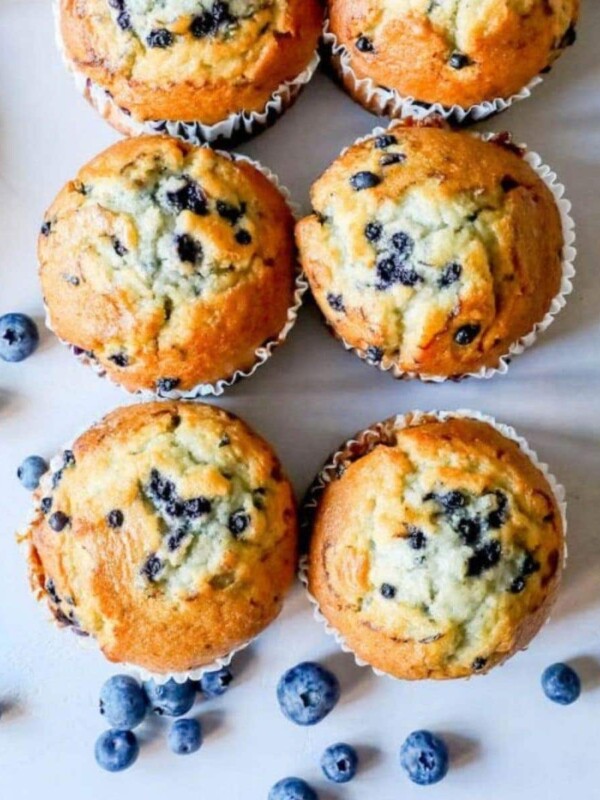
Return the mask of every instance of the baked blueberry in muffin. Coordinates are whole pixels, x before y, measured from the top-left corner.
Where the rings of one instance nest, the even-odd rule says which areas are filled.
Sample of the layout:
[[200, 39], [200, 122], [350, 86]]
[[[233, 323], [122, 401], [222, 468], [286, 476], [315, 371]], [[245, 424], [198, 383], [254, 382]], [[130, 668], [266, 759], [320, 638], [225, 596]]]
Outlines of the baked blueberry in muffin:
[[296, 265], [293, 236], [293, 217], [279, 189], [251, 163], [167, 137], [147, 136], [118, 142], [88, 164], [64, 187], [46, 214], [50, 232], [39, 236], [40, 278], [51, 324], [55, 333], [128, 390], [150, 390], [166, 394], [229, 378], [237, 371], [249, 369], [257, 362], [256, 350], [265, 344], [278, 341], [293, 302]]
[[311, 188], [313, 213], [297, 224], [296, 235], [302, 262], [316, 300], [335, 333], [365, 359], [399, 376], [456, 377], [498, 366], [503, 356], [544, 318], [561, 287], [563, 242], [561, 217], [551, 191], [506, 136], [486, 141], [474, 135], [430, 125], [412, 125], [405, 122], [392, 125], [385, 134], [375, 134], [346, 150]]
[[274, 121], [294, 100], [316, 65], [315, 51], [321, 30], [322, 10], [319, 0], [58, 0], [57, 30], [65, 58], [86, 96], [114, 127], [127, 134], [162, 131], [168, 123], [174, 123], [170, 132], [199, 141], [240, 140]]
[[518, 444], [488, 423], [463, 416], [415, 414], [382, 422], [345, 445], [313, 492], [317, 507], [312, 520], [309, 561], [309, 589], [326, 619], [358, 657], [382, 671], [402, 679], [457, 678], [485, 672], [528, 645], [547, 618], [559, 584], [564, 550], [564, 526], [560, 502], [548, 479]]
[[[35, 515], [24, 536], [28, 544], [32, 590], [47, 603], [58, 622], [81, 634], [93, 636], [109, 660], [131, 663], [157, 673], [182, 672], [211, 663], [252, 639], [277, 616], [294, 573], [296, 548], [296, 516], [292, 490], [271, 448], [240, 420], [213, 406], [165, 402], [131, 406], [116, 410], [77, 439], [73, 446], [74, 460], [66, 469], [56, 464], [63, 477], [57, 482], [46, 476], [35, 496]], [[57, 514], [65, 524], [52, 524]], [[219, 446], [226, 436], [229, 444]]]
[[[336, 39], [333, 55], [333, 64], [350, 95], [374, 113], [393, 114], [398, 112], [400, 98], [411, 98], [419, 104], [440, 104], [446, 107], [458, 106], [464, 109], [498, 99], [507, 99], [516, 94], [551, 65], [564, 49], [576, 41], [575, 27], [579, 12], [579, 0], [400, 0], [328, 0], [329, 29]], [[381, 88], [380, 97], [368, 90], [366, 79], [370, 79], [372, 89]]]

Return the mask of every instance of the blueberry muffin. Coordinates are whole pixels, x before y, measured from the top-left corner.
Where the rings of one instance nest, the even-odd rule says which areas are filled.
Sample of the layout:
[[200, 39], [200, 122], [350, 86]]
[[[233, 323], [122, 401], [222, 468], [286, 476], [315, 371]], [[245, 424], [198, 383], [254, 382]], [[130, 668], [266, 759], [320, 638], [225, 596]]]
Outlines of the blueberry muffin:
[[109, 660], [129, 663], [157, 673], [180, 672], [207, 665], [257, 636], [277, 615], [293, 576], [296, 554], [296, 515], [292, 491], [271, 448], [240, 420], [222, 410], [208, 405], [165, 402], [130, 406], [116, 410], [77, 439], [35, 494], [35, 512], [24, 539], [28, 542], [31, 583], [36, 596], [45, 600], [59, 624], [93, 637]]
[[167, 137], [149, 136], [120, 141], [91, 161], [61, 191], [46, 214], [39, 239], [40, 278], [51, 326], [58, 336], [94, 361], [109, 377], [129, 390], [187, 391], [201, 384], [210, 384], [252, 367], [257, 360], [256, 349], [278, 341], [293, 302], [296, 260], [293, 236], [293, 217], [282, 194], [268, 178], [246, 161]]
[[546, 620], [559, 585], [564, 549], [563, 511], [547, 478], [517, 443], [486, 422], [460, 416], [415, 414], [387, 420], [344, 446], [328, 472], [324, 490], [318, 494], [310, 544], [309, 589], [326, 619], [360, 658], [380, 670], [402, 679], [457, 678], [487, 671], [527, 645]]
[[[507, 99], [519, 92], [535, 77], [547, 70], [564, 49], [575, 41], [575, 28], [579, 11], [579, 0], [483, 0], [479, 2], [455, 0], [328, 0], [329, 29], [337, 42], [333, 62], [347, 89], [354, 98], [375, 113], [394, 114], [398, 109], [397, 98], [411, 98], [421, 104], [440, 104], [446, 107], [458, 106], [464, 109], [497, 99]], [[368, 90], [366, 78], [390, 97], [388, 107], [383, 109]]]
[[270, 123], [291, 104], [316, 64], [315, 52], [322, 26], [321, 0], [58, 0], [58, 35], [65, 58], [87, 97], [114, 127], [126, 134], [164, 130], [166, 122], [182, 123], [177, 132], [202, 141], [242, 137], [259, 129], [259, 122]]
[[313, 213], [296, 226], [301, 259], [317, 303], [337, 335], [364, 358], [397, 376], [456, 377], [498, 366], [503, 356], [544, 318], [561, 287], [563, 238], [561, 218], [551, 191], [505, 136], [487, 142], [474, 135], [429, 125], [397, 124], [347, 149], [311, 188]]

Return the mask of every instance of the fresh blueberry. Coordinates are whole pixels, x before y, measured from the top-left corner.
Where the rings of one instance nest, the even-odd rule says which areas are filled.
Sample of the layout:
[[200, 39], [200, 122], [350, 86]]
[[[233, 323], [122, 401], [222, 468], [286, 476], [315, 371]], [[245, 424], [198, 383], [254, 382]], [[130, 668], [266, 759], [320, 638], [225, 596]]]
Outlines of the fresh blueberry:
[[356, 40], [356, 47], [360, 52], [365, 53], [370, 53], [374, 52], [374, 46], [373, 41], [366, 36], [362, 35]]
[[460, 70], [468, 66], [473, 62], [471, 60], [466, 54], [456, 51], [450, 55], [449, 64], [452, 68], [456, 70]]
[[212, 506], [211, 502], [206, 498], [202, 496], [183, 501], [184, 509], [184, 515], [189, 518], [197, 518], [206, 514], [210, 513]]
[[427, 541], [427, 537], [423, 531], [413, 526], [409, 526], [408, 534], [409, 532], [408, 541], [411, 548], [416, 550], [420, 550], [426, 547]]
[[372, 172], [368, 171], [361, 171], [351, 176], [350, 183], [353, 189], [357, 191], [373, 188], [381, 183], [381, 178]]
[[375, 285], [378, 290], [384, 291], [397, 284], [409, 287], [413, 287], [422, 279], [411, 265], [406, 262], [406, 257], [399, 253], [395, 253], [389, 257], [383, 259], [378, 262], [376, 268], [376, 272], [377, 280]]
[[252, 242], [252, 238], [249, 232], [244, 229], [236, 231], [235, 238], [238, 244], [243, 245], [247, 245]]
[[336, 783], [345, 783], [351, 780], [355, 776], [358, 764], [358, 757], [354, 748], [347, 744], [343, 743], [338, 743], [328, 747], [324, 752], [321, 758], [321, 767], [324, 774], [328, 779]]
[[454, 490], [438, 497], [437, 498], [446, 512], [451, 512], [459, 508], [463, 508], [467, 503], [467, 498], [465, 494], [457, 490]]
[[23, 361], [31, 355], [37, 347], [39, 342], [39, 334], [36, 324], [30, 317], [20, 313], [8, 313], [0, 318], [0, 359], [14, 363]]
[[385, 167], [397, 164], [405, 163], [406, 159], [406, 155], [399, 153], [386, 153], [381, 157], [379, 162], [381, 167]]
[[271, 789], [268, 796], [268, 800], [318, 800], [318, 796], [314, 790], [303, 780], [295, 777], [288, 777], [277, 782]]
[[172, 679], [163, 684], [157, 684], [152, 680], [144, 682], [144, 688], [151, 708], [156, 714], [177, 717], [186, 714], [192, 707], [195, 700], [196, 688], [194, 682], [189, 680], [182, 683], [178, 683]]
[[513, 178], [509, 175], [505, 175], [501, 180], [501, 187], [504, 192], [508, 193], [519, 187], [518, 181]]
[[112, 237], [113, 251], [120, 257], [122, 257], [128, 253], [127, 249], [117, 237]]
[[277, 687], [277, 698], [283, 714], [291, 721], [299, 725], [313, 725], [319, 722], [332, 711], [339, 699], [340, 693], [339, 681], [333, 674], [318, 664], [311, 662], [303, 662], [287, 671], [280, 680]]
[[460, 519], [457, 526], [462, 541], [469, 546], [474, 546], [479, 540], [481, 533], [481, 524], [478, 519], [465, 517]]
[[446, 288], [458, 281], [462, 272], [462, 266], [456, 262], [451, 262], [445, 266], [439, 279], [439, 284], [440, 288]]
[[383, 583], [380, 587], [380, 593], [384, 599], [393, 599], [396, 594], [396, 588], [392, 585], [387, 583]]
[[383, 229], [382, 224], [375, 222], [369, 222], [365, 228], [365, 235], [366, 239], [370, 242], [374, 242], [378, 241], [381, 237]]
[[492, 539], [477, 549], [469, 559], [467, 565], [467, 575], [470, 577], [478, 577], [484, 572], [496, 566], [500, 560], [502, 552], [500, 542], [494, 539]]
[[381, 363], [383, 356], [383, 351], [381, 348], [374, 346], [369, 346], [365, 352], [366, 355], [366, 359], [368, 363], [376, 365]]
[[230, 14], [228, 4], [222, 0], [216, 0], [211, 10], [207, 11], [193, 19], [190, 27], [190, 31], [195, 38], [202, 38], [217, 34], [220, 27], [235, 21], [235, 17]]
[[47, 220], [45, 221], [44, 221], [40, 229], [40, 232], [42, 236], [47, 237], [51, 234], [52, 225], [51, 221]]
[[56, 511], [50, 516], [49, 520], [49, 524], [53, 531], [60, 532], [69, 524], [70, 520], [67, 515], [60, 511]]
[[175, 211], [179, 212], [187, 210], [199, 216], [205, 216], [209, 213], [207, 197], [199, 185], [195, 181], [188, 180], [183, 187], [175, 191], [165, 193], [169, 203]]
[[180, 383], [180, 379], [176, 378], [166, 378], [160, 378], [157, 382], [157, 388], [160, 393], [166, 393], [170, 392], [174, 390], [178, 387]]
[[497, 508], [488, 515], [487, 520], [488, 527], [491, 529], [498, 529], [503, 525], [507, 517], [508, 499], [504, 493], [500, 491], [496, 491], [495, 493], [497, 500]]
[[168, 29], [164, 28], [152, 30], [147, 37], [146, 42], [150, 48], [157, 48], [164, 49], [172, 45], [174, 41], [174, 36]]
[[374, 146], [376, 149], [383, 150], [397, 143], [397, 139], [394, 135], [388, 134], [384, 134], [386, 135], [381, 135], [375, 138], [374, 142]]
[[200, 723], [196, 720], [187, 718], [177, 720], [172, 724], [168, 734], [168, 743], [170, 748], [175, 754], [182, 755], [190, 754], [199, 750], [202, 743], [202, 731]]
[[19, 467], [17, 471], [17, 477], [25, 488], [32, 491], [38, 488], [41, 476], [48, 470], [48, 464], [41, 456], [34, 455], [26, 458]]
[[152, 582], [157, 579], [163, 567], [163, 564], [160, 558], [155, 554], [151, 554], [147, 559], [139, 572]]
[[573, 668], [564, 663], [555, 663], [544, 670], [541, 679], [541, 684], [546, 697], [556, 703], [563, 705], [569, 705], [577, 700], [581, 691], [581, 683], [578, 675]]
[[427, 730], [420, 730], [411, 733], [402, 744], [400, 751], [400, 763], [410, 780], [419, 785], [428, 785], [436, 783], [444, 778], [448, 770], [449, 759], [447, 747], [444, 741]]
[[112, 727], [123, 730], [129, 730], [138, 726], [143, 720], [146, 714], [148, 700], [140, 684], [132, 677], [128, 675], [115, 675], [106, 681], [102, 687], [100, 694], [100, 713], [105, 716]]
[[227, 691], [233, 680], [233, 676], [231, 672], [228, 668], [224, 667], [218, 670], [205, 673], [202, 677], [199, 683], [200, 690], [207, 698], [211, 698], [223, 695]]
[[48, 513], [52, 506], [52, 502], [53, 502], [51, 497], [45, 497], [41, 499], [40, 504], [41, 509], [44, 514]]
[[117, 772], [129, 768], [136, 760], [139, 753], [139, 745], [135, 734], [128, 730], [119, 730], [111, 729], [102, 734], [98, 739], [95, 746], [95, 757], [99, 766], [110, 772]]
[[480, 331], [480, 325], [476, 324], [467, 324], [458, 329], [454, 335], [454, 339], [457, 344], [464, 346], [472, 343], [479, 333]]
[[345, 312], [345, 308], [342, 295], [340, 294], [335, 294], [331, 292], [327, 294], [326, 298], [329, 305], [334, 311], [341, 313]]
[[237, 538], [246, 530], [250, 523], [250, 517], [241, 509], [239, 509], [230, 516], [228, 522], [228, 527], [233, 536]]
[[112, 355], [108, 357], [108, 360], [115, 364], [117, 366], [121, 368], [127, 367], [129, 363], [129, 357], [124, 353], [120, 352]]
[[235, 225], [243, 215], [246, 209], [244, 203], [239, 207], [226, 201], [218, 200], [216, 204], [216, 209], [219, 216], [228, 221], [231, 225]]
[[472, 663], [472, 667], [473, 671], [478, 672], [482, 670], [487, 664], [487, 659], [483, 657], [476, 657]]
[[200, 259], [202, 258], [203, 252], [202, 246], [191, 236], [187, 234], [181, 234], [175, 237], [175, 243], [178, 257], [181, 261], [194, 264]]

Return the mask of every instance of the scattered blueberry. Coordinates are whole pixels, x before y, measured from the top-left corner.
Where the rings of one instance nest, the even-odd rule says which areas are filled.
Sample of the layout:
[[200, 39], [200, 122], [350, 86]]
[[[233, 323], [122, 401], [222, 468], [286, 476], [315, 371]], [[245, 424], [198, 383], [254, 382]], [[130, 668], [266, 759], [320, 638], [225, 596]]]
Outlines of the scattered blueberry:
[[99, 766], [110, 772], [117, 772], [129, 768], [136, 760], [139, 753], [139, 744], [134, 733], [128, 730], [119, 730], [111, 729], [102, 734], [98, 739], [95, 746], [95, 757]]
[[406, 160], [406, 156], [401, 153], [386, 153], [381, 157], [379, 162], [380, 166], [384, 167], [404, 163]]
[[163, 568], [163, 564], [160, 558], [155, 554], [151, 554], [147, 559], [139, 572], [151, 581], [155, 580], [159, 575]]
[[409, 532], [408, 541], [411, 548], [416, 550], [420, 550], [426, 547], [427, 541], [427, 537], [423, 531], [413, 526], [409, 526], [408, 534]]
[[397, 284], [409, 287], [413, 287], [422, 279], [411, 265], [406, 262], [406, 257], [401, 256], [398, 252], [377, 262], [376, 271], [377, 280], [375, 285], [378, 290], [384, 291]]
[[68, 516], [61, 511], [57, 511], [52, 514], [49, 519], [49, 524], [52, 529], [56, 532], [60, 532], [69, 524], [70, 520]]
[[144, 688], [152, 711], [160, 715], [178, 717], [187, 713], [192, 707], [195, 700], [196, 688], [194, 682], [189, 680], [182, 683], [178, 683], [172, 679], [163, 684], [157, 684], [152, 680], [144, 682]]
[[199, 216], [205, 216], [209, 213], [207, 197], [199, 185], [195, 181], [188, 180], [183, 187], [175, 191], [167, 192], [166, 197], [170, 205], [178, 212], [187, 210]]
[[576, 42], [577, 38], [577, 33], [576, 28], [574, 23], [572, 23], [567, 30], [561, 39], [559, 45], [560, 48], [565, 48], [571, 46]]
[[465, 517], [459, 520], [457, 525], [458, 531], [462, 540], [466, 545], [473, 546], [478, 542], [481, 534], [481, 524], [478, 519]]
[[220, 27], [235, 21], [235, 18], [230, 14], [228, 4], [220, 0], [215, 1], [211, 10], [204, 11], [201, 15], [195, 17], [190, 26], [190, 31], [194, 37], [199, 38], [216, 35]]
[[335, 311], [341, 313], [345, 312], [345, 308], [342, 295], [338, 294], [328, 293], [326, 297], [328, 303], [331, 308]]
[[482, 670], [487, 664], [487, 659], [483, 657], [476, 657], [472, 663], [472, 667], [473, 671], [478, 672]]
[[195, 263], [202, 258], [203, 252], [201, 244], [188, 234], [180, 234], [175, 237], [175, 243], [178, 256], [182, 262]]
[[480, 331], [480, 325], [476, 324], [467, 324], [458, 329], [454, 335], [454, 339], [457, 344], [464, 346], [472, 343], [479, 333]]
[[206, 498], [202, 496], [183, 501], [184, 515], [189, 518], [197, 518], [206, 514], [210, 513], [212, 506], [211, 502]]
[[50, 497], [45, 497], [41, 499], [40, 505], [41, 509], [44, 514], [48, 513], [52, 506], [52, 498]]
[[381, 237], [383, 229], [382, 225], [377, 222], [369, 222], [365, 228], [365, 235], [366, 239], [370, 242], [374, 242], [378, 241]]
[[277, 782], [271, 789], [268, 796], [268, 800], [318, 800], [318, 796], [314, 790], [303, 780], [295, 777], [288, 777]]
[[150, 48], [157, 48], [164, 49], [172, 45], [174, 41], [174, 36], [168, 29], [164, 28], [152, 30], [147, 37], [146, 42]]
[[386, 599], [393, 599], [396, 594], [396, 588], [392, 585], [387, 583], [383, 583], [380, 587], [380, 594]]
[[242, 534], [246, 530], [250, 523], [250, 517], [241, 509], [233, 513], [229, 518], [228, 523], [228, 527], [230, 531], [236, 538]]
[[252, 238], [249, 232], [244, 229], [238, 230], [235, 235], [235, 238], [238, 244], [243, 245], [247, 245], [252, 242]]
[[544, 669], [541, 679], [542, 688], [547, 698], [556, 703], [563, 705], [569, 705], [577, 700], [581, 691], [581, 683], [578, 675], [573, 668], [564, 663], [556, 663]]
[[369, 346], [365, 352], [367, 362], [376, 365], [381, 363], [383, 356], [383, 351], [381, 348], [374, 346]]
[[445, 510], [449, 512], [453, 511], [459, 508], [463, 508], [467, 503], [467, 498], [465, 494], [457, 490], [453, 490], [443, 495], [437, 497], [437, 498]]
[[118, 729], [129, 730], [138, 726], [143, 720], [146, 714], [148, 700], [140, 684], [132, 677], [128, 675], [115, 675], [106, 681], [102, 687], [100, 694], [100, 713], [105, 716], [111, 726]]
[[168, 733], [168, 743], [170, 748], [175, 754], [182, 755], [190, 754], [199, 750], [202, 743], [202, 731], [200, 723], [196, 720], [187, 718], [174, 721]]
[[501, 187], [504, 192], [508, 193], [519, 187], [519, 183], [513, 178], [509, 175], [505, 175], [501, 181]]
[[127, 367], [129, 364], [129, 360], [128, 356], [124, 353], [120, 352], [112, 355], [108, 357], [108, 360], [115, 364], [117, 366], [121, 368]]
[[355, 776], [358, 764], [358, 757], [354, 748], [347, 744], [343, 743], [339, 743], [330, 746], [325, 750], [321, 758], [321, 767], [324, 774], [328, 779], [336, 783], [345, 783], [351, 780]]
[[235, 225], [243, 215], [245, 212], [245, 204], [239, 207], [226, 201], [218, 200], [216, 204], [216, 209], [219, 216], [228, 221], [231, 225]]
[[426, 730], [411, 732], [400, 748], [400, 763], [410, 780], [419, 785], [428, 785], [436, 783], [444, 778], [448, 770], [449, 757], [445, 741]]
[[340, 693], [339, 681], [333, 674], [318, 664], [311, 662], [303, 662], [287, 671], [280, 680], [277, 687], [277, 698], [283, 714], [291, 721], [299, 725], [313, 725], [319, 722], [332, 711], [339, 699]]
[[472, 577], [479, 577], [481, 573], [490, 569], [497, 565], [500, 560], [502, 552], [500, 542], [494, 539], [487, 542], [479, 548], [475, 550], [474, 554], [470, 557], [467, 563], [467, 576]]
[[381, 135], [375, 138], [374, 143], [375, 148], [381, 150], [385, 149], [397, 143], [397, 139], [394, 135], [388, 134], [384, 134], [386, 135]]
[[372, 172], [368, 171], [361, 171], [351, 176], [350, 181], [351, 187], [357, 191], [373, 188], [381, 183], [381, 178]]
[[157, 381], [157, 388], [159, 392], [170, 392], [177, 388], [180, 383], [180, 379], [176, 378], [162, 378]]
[[123, 525], [124, 520], [124, 516], [122, 511], [118, 509], [113, 509], [115, 510], [111, 510], [107, 516], [107, 522], [109, 526], [114, 529], [119, 528]]
[[465, 54], [457, 51], [451, 54], [449, 61], [449, 65], [456, 70], [460, 70], [468, 66], [472, 63], [470, 58]]
[[224, 667], [218, 670], [205, 673], [202, 677], [199, 683], [200, 690], [206, 697], [211, 698], [223, 695], [227, 691], [233, 680], [233, 676], [231, 672], [228, 668]]
[[52, 225], [51, 221], [44, 221], [40, 229], [40, 232], [42, 236], [46, 237], [50, 235]]
[[48, 470], [48, 464], [41, 456], [33, 455], [26, 458], [19, 467], [17, 471], [17, 477], [25, 488], [32, 491], [38, 488], [41, 476]]
[[462, 272], [462, 266], [456, 262], [451, 262], [444, 267], [439, 280], [439, 286], [442, 288], [446, 288], [458, 281]]
[[489, 514], [486, 521], [490, 529], [497, 529], [501, 527], [505, 521], [507, 516], [508, 502], [507, 496], [502, 492], [498, 490], [495, 493], [497, 500], [497, 508]]
[[360, 52], [365, 53], [370, 53], [374, 52], [374, 46], [373, 41], [366, 36], [362, 35], [356, 40], [356, 47]]
[[128, 253], [127, 249], [117, 237], [112, 237], [112, 241], [114, 252], [120, 257], [122, 257]]
[[14, 363], [23, 361], [31, 355], [37, 347], [39, 342], [39, 334], [36, 324], [30, 317], [20, 313], [9, 313], [0, 317], [0, 359]]

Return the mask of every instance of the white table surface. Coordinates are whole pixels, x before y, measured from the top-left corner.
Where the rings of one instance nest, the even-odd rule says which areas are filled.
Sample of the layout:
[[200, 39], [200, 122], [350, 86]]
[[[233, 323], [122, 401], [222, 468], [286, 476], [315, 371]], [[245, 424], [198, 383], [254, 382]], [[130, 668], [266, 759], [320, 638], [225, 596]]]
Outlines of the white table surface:
[[[87, 160], [118, 137], [77, 94], [54, 49], [49, 0], [0, 0], [0, 314], [18, 310], [34, 315], [42, 331], [42, 347], [21, 365], [0, 364], [0, 701], [5, 708], [0, 724], [0, 797], [16, 800], [92, 800], [131, 796], [154, 800], [168, 796], [222, 800], [265, 800], [270, 786], [283, 776], [300, 775], [315, 785], [322, 800], [468, 799], [505, 800], [599, 796], [598, 717], [600, 709], [600, 283], [598, 270], [600, 201], [600, 3], [585, 0], [579, 41], [529, 99], [488, 124], [493, 130], [510, 129], [556, 168], [573, 202], [578, 229], [578, 276], [566, 310], [532, 350], [515, 360], [507, 376], [440, 386], [394, 381], [350, 356], [324, 331], [314, 307], [305, 308], [289, 342], [252, 378], [235, 387], [219, 403], [243, 416], [275, 445], [300, 494], [331, 449], [356, 430], [394, 413], [415, 408], [475, 408], [515, 425], [568, 489], [571, 553], [560, 598], [551, 621], [527, 651], [486, 677], [466, 682], [409, 684], [378, 677], [355, 666], [313, 620], [303, 593], [296, 588], [279, 620], [235, 663], [236, 685], [225, 698], [196, 706], [207, 736], [201, 752], [187, 758], [176, 757], [167, 749], [164, 724], [155, 720], [139, 729], [143, 744], [137, 765], [118, 776], [105, 773], [93, 763], [93, 742], [105, 726], [95, 707], [100, 685], [115, 670], [95, 651], [81, 650], [72, 636], [53, 627], [29, 594], [23, 557], [12, 536], [28, 511], [29, 498], [14, 476], [17, 465], [30, 452], [50, 456], [65, 440], [114, 407], [129, 401], [128, 396], [77, 363], [42, 325], [42, 304], [36, 277], [35, 243], [43, 212], [59, 188]], [[325, 76], [318, 76], [296, 105], [273, 129], [242, 149], [274, 169], [306, 210], [308, 186], [345, 145], [369, 131], [377, 121], [354, 105]], [[321, 659], [339, 675], [343, 690], [340, 705], [323, 723], [309, 730], [294, 726], [279, 713], [273, 689], [283, 670], [304, 659]], [[412, 786], [398, 767], [398, 747], [407, 733], [421, 726], [448, 735], [453, 768], [443, 783], [428, 789]], [[579, 703], [565, 709], [544, 699], [538, 677], [547, 664], [564, 658], [579, 667], [585, 687]], [[342, 788], [326, 784], [317, 765], [322, 748], [339, 739], [358, 745], [363, 764], [356, 780]]]

